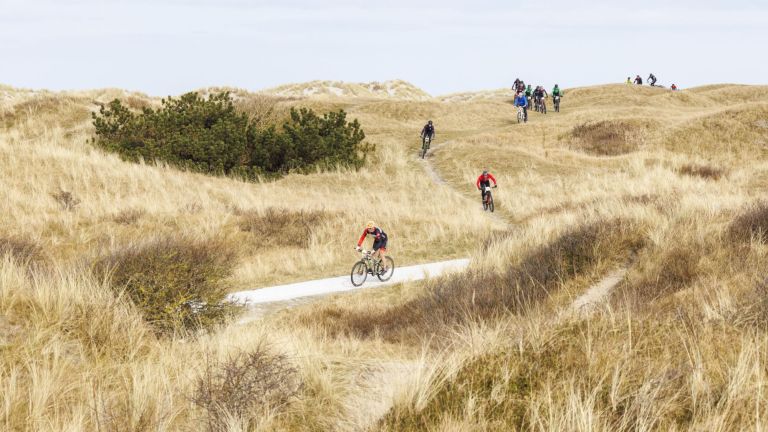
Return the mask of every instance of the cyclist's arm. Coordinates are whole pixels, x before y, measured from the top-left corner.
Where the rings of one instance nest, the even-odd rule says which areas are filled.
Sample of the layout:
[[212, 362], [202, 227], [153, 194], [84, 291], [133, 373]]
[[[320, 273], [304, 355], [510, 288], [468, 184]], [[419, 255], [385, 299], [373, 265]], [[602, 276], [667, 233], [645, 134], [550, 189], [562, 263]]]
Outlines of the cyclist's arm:
[[364, 230], [364, 231], [357, 244], [358, 247], [361, 247], [367, 235], [367, 230]]
[[493, 182], [495, 187], [496, 184], [497, 186], [497, 182], [496, 180], [493, 176], [493, 175], [489, 173], [489, 180], [490, 178]]
[[476, 188], [479, 189], [480, 189], [480, 184], [482, 176], [479, 176], [477, 179], [476, 184]]

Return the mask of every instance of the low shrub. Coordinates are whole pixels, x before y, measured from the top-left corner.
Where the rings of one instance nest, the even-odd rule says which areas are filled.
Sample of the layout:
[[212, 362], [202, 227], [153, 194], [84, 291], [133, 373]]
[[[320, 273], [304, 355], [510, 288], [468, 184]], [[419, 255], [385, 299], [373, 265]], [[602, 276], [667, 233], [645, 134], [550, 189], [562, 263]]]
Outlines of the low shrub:
[[681, 174], [693, 177], [700, 177], [705, 179], [718, 180], [725, 174], [725, 169], [720, 168], [709, 165], [704, 165], [689, 163], [680, 167], [677, 171]]
[[221, 362], [213, 361], [209, 358], [201, 376], [196, 379], [191, 401], [202, 410], [205, 430], [213, 432], [229, 430], [229, 419], [247, 420], [248, 430], [257, 428], [257, 419], [264, 416], [265, 411], [279, 409], [287, 405], [298, 393], [300, 385], [296, 369], [290, 364], [285, 356], [270, 354], [265, 347], [261, 346], [252, 351], [239, 353]]
[[266, 245], [278, 246], [308, 247], [313, 233], [317, 225], [331, 217], [327, 213], [320, 211], [302, 211], [296, 212], [273, 208], [269, 208], [262, 212], [256, 211], [247, 211], [241, 214], [240, 230], [251, 233]]
[[761, 201], [754, 203], [749, 206], [731, 222], [727, 230], [728, 236], [733, 240], [740, 242], [749, 242], [753, 239], [761, 243], [768, 243], [768, 202]]
[[228, 92], [212, 94], [206, 99], [193, 92], [174, 98], [163, 99], [161, 108], [144, 107], [139, 114], [128, 108], [117, 98], [92, 115], [96, 133], [93, 143], [130, 161], [162, 161], [182, 168], [210, 174], [231, 175], [252, 179], [261, 176], [281, 175], [291, 171], [304, 172], [341, 166], [360, 168], [373, 148], [363, 143], [365, 135], [357, 121], [347, 122], [345, 111], [331, 112], [319, 116], [309, 108], [291, 109], [288, 119], [279, 128], [274, 125], [265, 126], [263, 117], [238, 110]]
[[181, 238], [166, 238], [139, 245], [132, 245], [95, 261], [94, 272], [100, 277], [109, 277], [114, 288], [127, 296], [140, 311], [143, 317], [159, 335], [168, 335], [180, 331], [209, 328], [222, 322], [239, 308], [235, 304], [224, 301], [229, 289], [225, 281], [231, 274], [236, 257], [232, 249], [217, 241], [197, 241]]
[[72, 211], [82, 202], [77, 198], [70, 192], [62, 190], [58, 190], [60, 191], [51, 194], [55, 201], [58, 203], [62, 210]]

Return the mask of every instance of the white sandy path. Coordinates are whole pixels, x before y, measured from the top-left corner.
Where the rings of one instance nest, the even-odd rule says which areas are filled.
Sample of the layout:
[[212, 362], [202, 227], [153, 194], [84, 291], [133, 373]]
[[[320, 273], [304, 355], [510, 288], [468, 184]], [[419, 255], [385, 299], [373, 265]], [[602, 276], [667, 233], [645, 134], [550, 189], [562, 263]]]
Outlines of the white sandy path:
[[349, 275], [317, 280], [296, 283], [259, 289], [232, 293], [228, 296], [229, 300], [252, 305], [287, 301], [299, 298], [325, 295], [360, 289], [374, 288], [411, 281], [420, 280], [452, 271], [460, 271], [466, 269], [469, 264], [469, 259], [458, 259], [454, 260], [395, 268], [392, 278], [386, 282], [381, 282], [376, 278], [369, 275], [365, 283], [359, 287], [353, 286]]

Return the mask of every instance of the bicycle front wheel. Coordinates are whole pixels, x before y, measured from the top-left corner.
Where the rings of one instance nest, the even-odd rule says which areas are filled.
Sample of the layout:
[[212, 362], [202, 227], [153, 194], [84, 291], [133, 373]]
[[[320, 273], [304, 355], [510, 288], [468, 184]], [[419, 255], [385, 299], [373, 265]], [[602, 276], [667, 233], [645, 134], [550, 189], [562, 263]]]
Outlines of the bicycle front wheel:
[[366, 264], [364, 261], [360, 261], [355, 263], [352, 269], [351, 276], [351, 281], [353, 285], [357, 287], [362, 285], [365, 281], [367, 277], [368, 273]]
[[[377, 276], [380, 281], [388, 281], [392, 277], [394, 270], [395, 265], [393, 259], [389, 256], [385, 256], [386, 257], [382, 260], [386, 262], [387, 271], [384, 273], [379, 273]], [[380, 266], [383, 264], [379, 264]]]
[[494, 202], [492, 197], [489, 198], [488, 209], [491, 211], [489, 212], [494, 212]]

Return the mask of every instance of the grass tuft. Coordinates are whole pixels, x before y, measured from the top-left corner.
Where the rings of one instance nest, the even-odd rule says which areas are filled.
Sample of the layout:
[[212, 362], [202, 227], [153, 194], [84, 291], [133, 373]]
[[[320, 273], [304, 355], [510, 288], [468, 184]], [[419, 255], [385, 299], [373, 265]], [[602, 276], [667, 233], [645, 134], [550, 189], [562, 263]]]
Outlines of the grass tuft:
[[680, 167], [677, 171], [681, 174], [693, 177], [700, 177], [705, 179], [718, 180], [725, 175], [725, 170], [721, 168], [710, 165], [704, 165], [692, 163], [688, 163]]
[[760, 201], [749, 206], [739, 215], [730, 224], [727, 231], [731, 239], [742, 242], [748, 242], [754, 239], [760, 243], [764, 243], [768, 242], [768, 202]]

